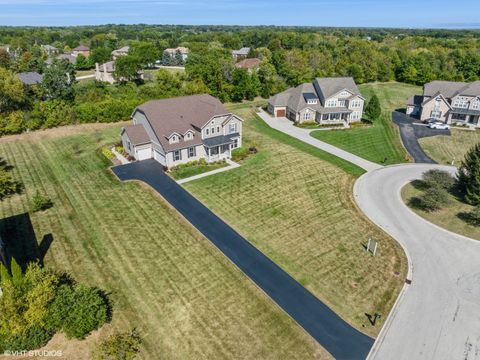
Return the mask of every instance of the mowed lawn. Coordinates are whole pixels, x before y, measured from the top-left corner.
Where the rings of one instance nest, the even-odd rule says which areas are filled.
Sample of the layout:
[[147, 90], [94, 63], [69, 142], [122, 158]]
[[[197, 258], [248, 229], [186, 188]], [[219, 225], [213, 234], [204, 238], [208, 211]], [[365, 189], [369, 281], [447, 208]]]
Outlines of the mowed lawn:
[[480, 142], [480, 133], [478, 130], [474, 131], [454, 129], [451, 129], [451, 136], [445, 136], [441, 135], [419, 139], [419, 143], [428, 156], [429, 156], [440, 164], [446, 164], [459, 166], [465, 155], [473, 146]]
[[[86, 126], [83, 132], [77, 127], [70, 136], [67, 129], [56, 129], [0, 140], [0, 154], [14, 166], [13, 175], [24, 183], [26, 192], [0, 202], [0, 218], [29, 212], [31, 198], [38, 189], [53, 199], [54, 207], [42, 213], [30, 213], [37, 240], [50, 233], [54, 239], [45, 259], [46, 266], [68, 272], [80, 282], [99, 287], [109, 293], [114, 305], [112, 327], [122, 331], [136, 327], [145, 340], [140, 354], [143, 359], [288, 359], [330, 358], [328, 354], [202, 236], [150, 189], [135, 182], [120, 183], [107, 168], [108, 164], [97, 151], [101, 146], [119, 140], [119, 124], [95, 129]], [[51, 349], [64, 350], [64, 359], [87, 359], [91, 348], [59, 341], [57, 336], [54, 344], [50, 345]], [[250, 213], [257, 212], [256, 203], [251, 203]]]
[[393, 82], [387, 83], [373, 83], [360, 85], [359, 88], [362, 94], [366, 99], [366, 104], [375, 93], [378, 97], [382, 106], [383, 116], [371, 126], [354, 128], [346, 130], [320, 131], [315, 131], [310, 134], [316, 138], [336, 146], [373, 162], [385, 164], [391, 164], [400, 163], [408, 161], [409, 157], [402, 144], [400, 139], [398, 127], [391, 121], [391, 112], [400, 108], [404, 108], [407, 100], [410, 96], [421, 92], [421, 88], [411, 85]]
[[[358, 167], [347, 168], [340, 161], [341, 169], [330, 156], [304, 143], [303, 149], [291, 138], [270, 128], [255, 116], [252, 109], [238, 107], [233, 111], [247, 120], [244, 124], [244, 142], [249, 145], [254, 144], [260, 152], [243, 162], [240, 168], [185, 184], [186, 188], [295, 278], [346, 320], [362, 331], [372, 335], [377, 334], [392, 305], [405, 278], [407, 261], [398, 244], [374, 226], [359, 213], [352, 198], [352, 188], [355, 178], [352, 173], [358, 175]], [[376, 258], [365, 252], [364, 245], [371, 237], [380, 243], [380, 253]], [[380, 312], [384, 315], [375, 328], [370, 325], [364, 313]]]

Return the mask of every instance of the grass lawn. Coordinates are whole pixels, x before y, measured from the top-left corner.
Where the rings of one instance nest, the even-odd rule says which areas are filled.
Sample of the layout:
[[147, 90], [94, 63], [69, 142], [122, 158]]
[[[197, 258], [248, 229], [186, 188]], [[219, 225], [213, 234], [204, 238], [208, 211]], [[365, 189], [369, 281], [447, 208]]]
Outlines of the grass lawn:
[[[46, 234], [53, 234], [53, 241], [45, 259], [45, 265], [70, 273], [80, 282], [101, 288], [108, 292], [114, 304], [113, 322], [109, 327], [123, 331], [136, 327], [144, 338], [140, 357], [146, 359], [289, 359], [330, 358], [328, 354], [236, 268], [210, 243], [149, 188], [136, 182], [120, 183], [107, 168], [108, 162], [98, 154], [97, 149], [118, 140], [120, 124], [98, 126], [92, 125], [54, 129], [0, 139], [0, 154], [14, 166], [13, 175], [25, 184], [25, 192], [0, 202], [0, 219], [29, 212], [31, 198], [38, 189], [53, 199], [54, 206], [45, 212], [29, 213], [38, 242]], [[93, 341], [66, 341], [60, 333], [46, 348], [64, 350], [64, 359], [88, 359]]]
[[336, 146], [373, 162], [380, 163], [384, 163], [385, 158], [387, 158], [386, 164], [392, 164], [406, 162], [409, 157], [402, 144], [400, 139], [398, 127], [391, 121], [391, 111], [404, 107], [408, 97], [421, 91], [420, 87], [394, 82], [389, 83], [378, 83], [364, 84], [359, 86], [361, 92], [366, 99], [366, 103], [375, 93], [378, 97], [385, 115], [374, 123], [373, 126], [354, 128], [346, 130], [322, 131], [315, 131], [310, 134], [316, 138]]
[[[450, 195], [450, 204], [443, 209], [433, 212], [429, 212], [410, 206], [411, 209], [416, 213], [427, 220], [441, 227], [456, 233], [475, 239], [480, 240], [480, 227], [471, 225], [466, 222], [459, 217], [459, 214], [470, 212], [473, 208], [473, 207], [459, 200], [456, 196]], [[422, 194], [422, 190], [410, 183], [403, 188], [401, 192], [402, 197], [406, 204], [409, 205], [410, 200]]]
[[200, 164], [188, 166], [180, 166], [173, 169], [170, 173], [173, 179], [178, 180], [201, 174], [207, 172], [218, 169], [228, 166], [228, 163], [219, 161], [214, 163], [206, 164], [202, 165]]
[[[259, 152], [242, 162], [242, 167], [210, 177], [187, 183], [185, 187], [232, 226], [345, 319], [362, 331], [375, 336], [380, 329], [382, 322], [375, 327], [370, 326], [364, 313], [380, 312], [387, 315], [405, 278], [407, 262], [405, 256], [396, 242], [374, 226], [359, 213], [352, 198], [352, 186], [356, 176], [363, 171], [353, 165], [270, 128], [255, 116], [252, 108], [237, 108], [233, 111], [244, 119], [244, 143], [255, 143]], [[380, 242], [380, 256], [374, 257], [366, 253], [362, 245], [367, 242], [370, 236]]]
[[90, 75], [94, 75], [95, 74], [95, 70], [91, 69], [92, 70], [77, 70], [76, 73], [76, 77], [86, 76]]
[[472, 131], [455, 129], [451, 129], [451, 136], [446, 136], [442, 135], [431, 137], [423, 138], [418, 141], [426, 153], [429, 156], [440, 164], [447, 164], [451, 165], [453, 160], [454, 166], [459, 166], [469, 148], [470, 149], [480, 141], [480, 130]]

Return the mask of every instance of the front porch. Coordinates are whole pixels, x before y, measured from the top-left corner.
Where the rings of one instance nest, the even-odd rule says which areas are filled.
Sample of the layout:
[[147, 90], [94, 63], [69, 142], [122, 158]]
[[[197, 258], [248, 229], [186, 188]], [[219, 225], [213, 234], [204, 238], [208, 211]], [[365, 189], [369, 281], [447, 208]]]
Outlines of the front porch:
[[480, 118], [480, 110], [458, 109], [453, 109], [448, 116], [447, 123], [452, 124], [459, 123], [468, 125], [476, 127], [480, 126], [479, 122]]
[[351, 112], [350, 110], [342, 110], [338, 111], [332, 112], [317, 113], [316, 123], [320, 124], [331, 124], [348, 123], [349, 117], [349, 116]]
[[239, 142], [239, 134], [232, 134], [228, 135], [225, 135], [204, 139], [205, 155], [206, 153], [207, 162], [213, 162], [231, 158], [231, 153], [232, 149], [236, 148], [240, 145]]

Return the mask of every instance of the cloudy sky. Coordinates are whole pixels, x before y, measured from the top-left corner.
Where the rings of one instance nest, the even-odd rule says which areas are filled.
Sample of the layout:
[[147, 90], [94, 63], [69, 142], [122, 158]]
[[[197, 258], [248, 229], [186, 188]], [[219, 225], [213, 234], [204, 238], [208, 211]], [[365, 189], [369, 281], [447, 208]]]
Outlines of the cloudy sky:
[[0, 0], [0, 25], [48, 25], [53, 26], [115, 23], [132, 24], [136, 23], [165, 24], [287, 25], [332, 26], [401, 27], [443, 27], [480, 28], [480, 0], [458, 0], [454, 1], [438, 0], [268, 0], [80, 0]]

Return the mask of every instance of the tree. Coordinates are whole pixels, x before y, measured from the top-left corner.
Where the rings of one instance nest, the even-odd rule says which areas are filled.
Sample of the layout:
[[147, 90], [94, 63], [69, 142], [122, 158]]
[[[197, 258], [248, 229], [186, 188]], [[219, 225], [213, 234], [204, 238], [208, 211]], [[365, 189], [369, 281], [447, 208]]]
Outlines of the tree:
[[113, 334], [99, 344], [97, 346], [94, 352], [94, 360], [131, 360], [135, 358], [140, 348], [142, 340], [137, 331], [134, 328], [133, 331]]
[[455, 179], [446, 171], [435, 169], [427, 171], [423, 174], [422, 178], [425, 183], [427, 187], [431, 187], [438, 186], [448, 191], [453, 187], [455, 183]]
[[70, 101], [74, 99], [75, 95], [73, 85], [75, 81], [75, 71], [74, 66], [67, 61], [63, 60], [55, 60], [45, 71], [42, 83], [46, 96], [52, 99], [60, 99]]
[[9, 54], [5, 49], [1, 48], [0, 49], [0, 68], [4, 68], [7, 69], [10, 67], [11, 63], [11, 59]]
[[7, 163], [6, 161], [0, 159], [0, 201], [7, 197], [21, 191], [22, 187], [21, 183], [17, 181], [13, 180], [13, 178], [10, 172], [11, 167]]
[[380, 117], [381, 113], [381, 108], [380, 103], [378, 97], [374, 94], [370, 100], [369, 101], [365, 109], [365, 113], [370, 120], [376, 120]]
[[89, 61], [83, 54], [79, 54], [77, 57], [77, 60], [75, 66], [76, 69], [83, 70], [87, 69], [91, 67], [91, 63]]
[[131, 47], [129, 51], [129, 55], [136, 57], [141, 65], [144, 67], [149, 67], [153, 66], [160, 56], [159, 50], [156, 45], [150, 42], [142, 41], [136, 41], [138, 42], [133, 42]]
[[438, 210], [449, 203], [449, 198], [448, 194], [446, 190], [438, 186], [434, 186], [426, 189], [422, 195], [415, 199], [414, 206], [418, 207], [424, 210], [429, 212]]
[[142, 67], [140, 59], [135, 56], [131, 55], [125, 55], [127, 56], [122, 56], [117, 59], [115, 65], [115, 69], [114, 76], [117, 81], [123, 81], [121, 82], [129, 81], [133, 81], [139, 79], [139, 73]]
[[96, 63], [102, 64], [110, 60], [111, 58], [111, 49], [104, 47], [100, 47], [92, 50], [90, 55], [89, 60], [93, 65]]
[[24, 85], [15, 74], [11, 71], [6, 69], [0, 68], [0, 113], [20, 109], [27, 103], [27, 99], [25, 93]]
[[458, 185], [462, 192], [466, 202], [472, 205], [480, 205], [480, 142], [467, 152], [463, 161], [462, 162], [458, 172]]

